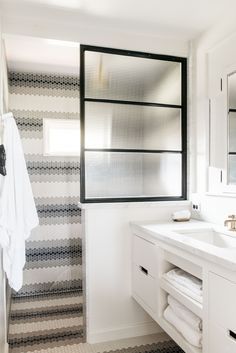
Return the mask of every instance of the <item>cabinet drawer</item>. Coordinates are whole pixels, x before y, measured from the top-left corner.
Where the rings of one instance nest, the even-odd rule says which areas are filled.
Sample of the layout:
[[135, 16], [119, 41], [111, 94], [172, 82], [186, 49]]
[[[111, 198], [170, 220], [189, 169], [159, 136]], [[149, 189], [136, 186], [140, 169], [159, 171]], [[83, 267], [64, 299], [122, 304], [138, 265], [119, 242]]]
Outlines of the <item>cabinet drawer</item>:
[[156, 245], [138, 236], [134, 235], [133, 236], [133, 261], [136, 265], [144, 267], [148, 272], [148, 274], [152, 275], [153, 277], [157, 277], [157, 249]]
[[213, 273], [210, 273], [209, 278], [209, 313], [210, 321], [216, 323], [220, 326], [226, 329], [236, 332], [236, 284]]
[[219, 326], [212, 322], [210, 322], [209, 337], [209, 352], [212, 353], [232, 353], [236, 352], [236, 340], [230, 336], [229, 331]]
[[137, 295], [153, 312], [156, 312], [157, 306], [157, 289], [156, 280], [151, 276], [145, 273], [140, 266], [133, 264], [132, 269], [132, 287], [133, 293]]

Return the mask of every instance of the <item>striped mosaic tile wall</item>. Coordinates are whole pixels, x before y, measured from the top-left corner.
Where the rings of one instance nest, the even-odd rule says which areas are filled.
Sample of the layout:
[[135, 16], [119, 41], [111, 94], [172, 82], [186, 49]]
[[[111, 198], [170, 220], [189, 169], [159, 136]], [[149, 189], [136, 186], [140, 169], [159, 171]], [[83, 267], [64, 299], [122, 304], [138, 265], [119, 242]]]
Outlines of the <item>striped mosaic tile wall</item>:
[[23, 296], [47, 294], [70, 290], [82, 290], [82, 258], [81, 229], [80, 219], [81, 213], [77, 206], [79, 195], [79, 175], [80, 171], [79, 158], [75, 157], [51, 157], [43, 155], [43, 118], [62, 119], [79, 119], [79, 79], [76, 77], [15, 72], [9, 72], [10, 108], [14, 115], [20, 132], [27, 165], [41, 225], [35, 229], [27, 242], [26, 251], [26, 265], [24, 271], [24, 286], [15, 296]]

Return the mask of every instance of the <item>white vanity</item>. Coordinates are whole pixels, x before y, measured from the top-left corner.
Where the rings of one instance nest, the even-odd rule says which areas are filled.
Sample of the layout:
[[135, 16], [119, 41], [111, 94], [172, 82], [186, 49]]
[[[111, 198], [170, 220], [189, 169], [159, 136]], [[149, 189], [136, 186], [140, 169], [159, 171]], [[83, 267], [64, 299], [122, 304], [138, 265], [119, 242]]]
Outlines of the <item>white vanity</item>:
[[[209, 223], [192, 220], [188, 222], [151, 223], [137, 222], [131, 224], [132, 232], [132, 294], [135, 299], [149, 314], [176, 342], [187, 353], [236, 353], [236, 233]], [[195, 347], [188, 343], [176, 329], [164, 319], [163, 313], [167, 306], [167, 298], [169, 294], [202, 319], [203, 333], [202, 349]], [[203, 288], [202, 304], [195, 300], [173, 286], [162, 276], [176, 266], [202, 280]]]

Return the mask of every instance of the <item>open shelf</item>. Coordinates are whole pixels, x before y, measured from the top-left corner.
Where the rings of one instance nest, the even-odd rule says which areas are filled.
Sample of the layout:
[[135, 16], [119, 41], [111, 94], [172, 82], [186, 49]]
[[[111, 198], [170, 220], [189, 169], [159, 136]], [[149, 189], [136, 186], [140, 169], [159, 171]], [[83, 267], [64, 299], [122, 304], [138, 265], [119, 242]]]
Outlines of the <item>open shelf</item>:
[[182, 304], [185, 306], [199, 317], [202, 318], [203, 318], [203, 305], [190, 297], [179, 290], [173, 286], [168, 281], [163, 278], [160, 281], [160, 285], [161, 289], [162, 289], [172, 296]]
[[176, 330], [174, 326], [173, 326], [169, 323], [162, 317], [161, 317], [159, 321], [160, 321], [160, 324], [162, 327], [171, 338], [182, 348], [185, 353], [202, 353], [202, 349], [198, 348], [193, 346], [185, 340], [183, 336]]
[[166, 263], [170, 264], [174, 267], [176, 267], [180, 268], [185, 271], [202, 280], [202, 267], [193, 263], [186, 259], [178, 256], [168, 251], [164, 251], [164, 259]]

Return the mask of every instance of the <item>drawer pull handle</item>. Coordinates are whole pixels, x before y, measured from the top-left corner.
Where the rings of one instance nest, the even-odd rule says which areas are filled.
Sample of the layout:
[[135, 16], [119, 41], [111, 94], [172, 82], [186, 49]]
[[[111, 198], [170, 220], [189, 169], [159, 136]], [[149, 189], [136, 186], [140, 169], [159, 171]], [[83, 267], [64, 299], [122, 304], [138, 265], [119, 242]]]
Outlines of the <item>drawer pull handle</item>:
[[141, 271], [145, 274], [148, 275], [148, 270], [141, 266], [139, 266]]
[[236, 340], [236, 333], [230, 330], [229, 331], [229, 336], [235, 340]]

